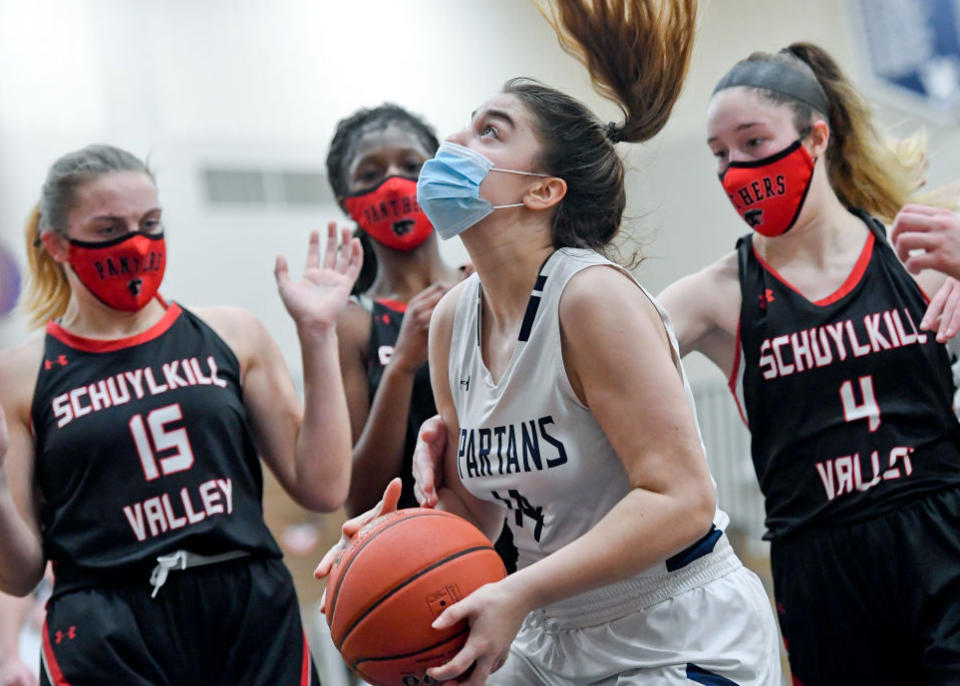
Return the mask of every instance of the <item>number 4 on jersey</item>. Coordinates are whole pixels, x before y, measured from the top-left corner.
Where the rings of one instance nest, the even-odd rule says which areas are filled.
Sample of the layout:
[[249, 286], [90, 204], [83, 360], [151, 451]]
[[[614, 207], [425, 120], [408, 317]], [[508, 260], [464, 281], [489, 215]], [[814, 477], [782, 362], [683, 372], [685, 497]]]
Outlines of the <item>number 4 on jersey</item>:
[[858, 403], [855, 398], [853, 382], [847, 379], [841, 386], [839, 391], [843, 407], [845, 421], [850, 422], [865, 418], [868, 419], [868, 427], [870, 432], [875, 432], [881, 424], [880, 411], [875, 395], [871, 376], [864, 376], [859, 378], [860, 393], [862, 397], [862, 402]]

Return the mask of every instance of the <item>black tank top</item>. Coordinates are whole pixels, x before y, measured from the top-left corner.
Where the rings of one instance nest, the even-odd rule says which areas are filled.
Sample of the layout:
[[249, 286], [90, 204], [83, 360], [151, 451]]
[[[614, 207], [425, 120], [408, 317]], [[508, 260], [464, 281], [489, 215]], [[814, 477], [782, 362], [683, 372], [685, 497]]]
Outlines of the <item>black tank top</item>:
[[40, 494], [40, 516], [46, 557], [54, 562], [58, 591], [116, 577], [128, 565], [154, 564], [156, 556], [182, 548], [205, 556], [241, 549], [261, 556], [280, 557], [280, 552], [264, 522], [262, 512], [262, 473], [243, 402], [239, 364], [229, 346], [198, 317], [172, 303], [160, 321], [149, 330], [129, 339], [101, 341], [77, 337], [51, 321], [47, 326], [42, 361], [31, 411], [36, 443], [36, 479]]
[[932, 335], [918, 331], [927, 304], [923, 293], [892, 251], [882, 225], [861, 211], [853, 212], [871, 228], [863, 250], [848, 280], [834, 294], [816, 303], [806, 299], [757, 256], [749, 234], [737, 243], [742, 300], [738, 352], [731, 383], [752, 434], [752, 457], [766, 504], [768, 538], [775, 538], [804, 526], [853, 522], [873, 517], [919, 496], [960, 482], [960, 445], [957, 420], [951, 409], [954, 389], [947, 350]]
[[[399, 335], [406, 304], [394, 301], [380, 300], [371, 301], [364, 298], [363, 303], [371, 312], [371, 331], [369, 343], [369, 359], [367, 372], [369, 396], [371, 404], [386, 367], [389, 362]], [[433, 396], [428, 365], [424, 365], [415, 373], [403, 451], [403, 462], [400, 474], [403, 484], [403, 491], [399, 504], [401, 508], [418, 506], [414, 494], [414, 480], [412, 472], [412, 457], [421, 423], [437, 413]]]

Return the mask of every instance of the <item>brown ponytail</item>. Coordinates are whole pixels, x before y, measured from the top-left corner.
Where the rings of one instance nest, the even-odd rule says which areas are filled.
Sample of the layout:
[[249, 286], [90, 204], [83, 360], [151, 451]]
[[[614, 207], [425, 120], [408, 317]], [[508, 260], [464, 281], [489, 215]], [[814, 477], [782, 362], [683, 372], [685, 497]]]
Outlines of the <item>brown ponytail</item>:
[[26, 289], [19, 308], [28, 316], [31, 327], [39, 327], [50, 319], [62, 316], [66, 309], [71, 293], [63, 266], [52, 258], [40, 241], [40, 209], [38, 203], [29, 214], [25, 227], [25, 239], [28, 262], [29, 276]]
[[[766, 89], [759, 89], [765, 98], [779, 104], [788, 104], [794, 109], [796, 129], [802, 130], [809, 126], [818, 115], [826, 118], [829, 123], [831, 138], [826, 155], [830, 184], [844, 206], [861, 208], [887, 221], [891, 221], [903, 206], [912, 200], [924, 181], [928, 161], [925, 137], [921, 132], [902, 141], [893, 140], [875, 127], [869, 106], [826, 51], [811, 43], [794, 43], [776, 55], [756, 52], [745, 61], [783, 62], [812, 73], [826, 94], [829, 112], [818, 112], [805, 103]], [[956, 205], [955, 193], [935, 193], [928, 196], [939, 204]]]
[[627, 118], [622, 125], [610, 127], [609, 134], [613, 141], [642, 142], [651, 138], [663, 128], [680, 93], [691, 61], [697, 5], [695, 0], [537, 0], [538, 7], [554, 28], [564, 49], [587, 67], [594, 88], [602, 95], [618, 104]]
[[696, 0], [537, 0], [538, 7], [553, 25], [564, 48], [587, 66], [596, 90], [619, 105], [627, 118], [622, 124], [603, 124], [580, 101], [531, 79], [514, 79], [506, 83], [502, 91], [515, 96], [530, 110], [542, 149], [537, 162], [538, 170], [566, 180], [567, 192], [552, 216], [551, 234], [554, 246], [605, 250], [618, 232], [625, 204], [624, 168], [613, 144], [620, 141], [637, 142], [648, 140], [663, 128], [679, 95], [691, 57], [696, 9]]

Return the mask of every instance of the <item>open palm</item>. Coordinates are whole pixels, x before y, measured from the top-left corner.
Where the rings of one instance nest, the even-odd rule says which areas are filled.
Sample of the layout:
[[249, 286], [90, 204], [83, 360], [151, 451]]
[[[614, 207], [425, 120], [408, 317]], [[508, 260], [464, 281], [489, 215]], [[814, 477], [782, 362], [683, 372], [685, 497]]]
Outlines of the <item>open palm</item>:
[[277, 256], [275, 274], [280, 295], [288, 311], [299, 326], [332, 325], [345, 306], [351, 290], [360, 272], [363, 255], [359, 240], [351, 238], [349, 229], [341, 229], [341, 245], [337, 246], [337, 227], [335, 221], [328, 224], [327, 243], [322, 265], [319, 254], [319, 234], [315, 231], [311, 233], [304, 273], [300, 281], [294, 282], [290, 277], [286, 259], [282, 256]]

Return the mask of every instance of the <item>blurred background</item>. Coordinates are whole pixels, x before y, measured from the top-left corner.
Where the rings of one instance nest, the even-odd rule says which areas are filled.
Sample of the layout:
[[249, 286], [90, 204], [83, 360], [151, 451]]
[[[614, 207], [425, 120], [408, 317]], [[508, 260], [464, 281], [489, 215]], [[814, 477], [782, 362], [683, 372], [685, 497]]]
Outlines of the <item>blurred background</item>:
[[[467, 124], [470, 112], [511, 76], [532, 76], [585, 100], [604, 121], [620, 118], [615, 107], [592, 92], [585, 70], [559, 48], [553, 32], [531, 4], [523, 0], [159, 0], [0, 0], [0, 312], [9, 313], [18, 289], [18, 274], [25, 262], [21, 223], [37, 198], [46, 169], [61, 154], [93, 142], [111, 143], [148, 159], [158, 179], [170, 258], [162, 293], [188, 306], [228, 304], [247, 308], [264, 321], [282, 347], [296, 383], [300, 385], [300, 359], [294, 329], [276, 293], [272, 272], [275, 254], [287, 254], [296, 268], [301, 264], [309, 231], [346, 218], [335, 204], [325, 177], [324, 159], [336, 122], [359, 107], [394, 102], [424, 116], [443, 137]], [[955, 102], [960, 84], [959, 1], [952, 0], [704, 0], [690, 79], [667, 128], [644, 146], [620, 146], [630, 169], [627, 231], [648, 256], [636, 273], [653, 292], [729, 252], [745, 227], [723, 195], [705, 139], [704, 113], [713, 85], [732, 64], [755, 50], [775, 51], [796, 40], [817, 42], [831, 52], [875, 107], [879, 121], [899, 137], [925, 126], [931, 149], [930, 187], [960, 178], [960, 135]], [[749, 459], [749, 444], [721, 376], [702, 359], [687, 359], [722, 504], [732, 512], [734, 538], [742, 555], [763, 574], [762, 508]], [[320, 585], [312, 580], [311, 569], [336, 535], [342, 516], [307, 517], [270, 482], [265, 506], [268, 519], [286, 548], [309, 623], [316, 623]], [[11, 346], [29, 333], [15, 312], [0, 316], [0, 348]], [[456, 239], [441, 248], [452, 263], [462, 263], [466, 254]]]

